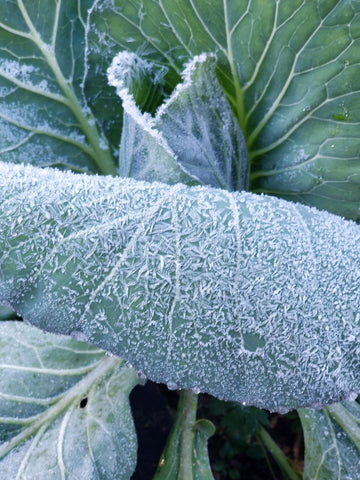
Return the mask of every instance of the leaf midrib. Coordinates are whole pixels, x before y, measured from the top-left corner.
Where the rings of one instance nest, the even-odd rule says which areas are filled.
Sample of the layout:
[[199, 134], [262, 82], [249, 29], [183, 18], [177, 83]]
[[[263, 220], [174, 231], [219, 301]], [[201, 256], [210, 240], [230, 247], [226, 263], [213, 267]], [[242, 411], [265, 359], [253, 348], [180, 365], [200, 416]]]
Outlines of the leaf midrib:
[[[30, 18], [22, 0], [18, 0], [18, 7], [28, 28], [30, 33], [20, 32], [12, 28], [12, 33], [19, 35], [32, 41], [38, 48], [51, 69], [59, 86], [65, 95], [66, 102], [62, 100], [68, 107], [74, 115], [91, 146], [86, 153], [91, 157], [97, 167], [103, 174], [116, 176], [118, 174], [107, 140], [100, 134], [96, 125], [96, 120], [91, 113], [87, 117], [83, 112], [70, 82], [66, 80], [57, 61], [55, 53], [56, 38], [60, 12], [61, 0], [57, 4], [53, 27], [52, 44], [45, 43], [36, 29]], [[101, 149], [100, 144], [106, 146]], [[6, 31], [11, 31], [7, 27]]]

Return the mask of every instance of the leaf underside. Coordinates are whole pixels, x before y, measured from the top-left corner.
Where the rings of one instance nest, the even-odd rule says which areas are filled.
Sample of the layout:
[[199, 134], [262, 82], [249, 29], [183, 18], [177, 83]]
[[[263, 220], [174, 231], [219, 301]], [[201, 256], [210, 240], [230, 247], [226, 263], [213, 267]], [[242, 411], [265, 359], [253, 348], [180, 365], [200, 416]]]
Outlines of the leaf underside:
[[232, 193], [207, 187], [169, 186], [108, 177], [81, 176], [54, 170], [0, 164], [0, 299], [11, 306], [26, 319], [43, 329], [68, 334], [79, 331], [91, 342], [126, 359], [153, 380], [196, 390], [206, 391], [216, 396], [277, 410], [339, 401], [360, 390], [358, 368], [360, 252], [360, 229], [356, 224], [327, 213], [275, 198], [247, 193]]

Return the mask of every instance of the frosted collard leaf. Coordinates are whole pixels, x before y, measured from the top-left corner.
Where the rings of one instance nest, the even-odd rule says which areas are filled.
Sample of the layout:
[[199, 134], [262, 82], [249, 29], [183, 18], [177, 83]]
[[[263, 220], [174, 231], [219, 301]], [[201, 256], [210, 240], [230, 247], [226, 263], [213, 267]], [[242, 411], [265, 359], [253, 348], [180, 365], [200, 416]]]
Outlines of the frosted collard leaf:
[[159, 108], [153, 118], [146, 113], [141, 114], [138, 101], [130, 93], [129, 83], [139, 83], [138, 78], [147, 75], [153, 77], [151, 89], [155, 89], [157, 84], [163, 77], [160, 69], [160, 80], [156, 76], [155, 65], [140, 59], [137, 55], [124, 51], [115, 57], [108, 71], [109, 84], [115, 86], [123, 102], [124, 113], [122, 139], [120, 147], [119, 170], [121, 175], [149, 181], [159, 180], [168, 183], [184, 182], [192, 184], [201, 183], [232, 190], [248, 188], [248, 178], [247, 152], [244, 137], [215, 74], [216, 56], [203, 54], [195, 57], [186, 67], [183, 73], [183, 83], [179, 84], [172, 94]]
[[[132, 96], [138, 108], [143, 112], [148, 112], [153, 114], [158, 106], [160, 105], [165, 94], [163, 89], [165, 84], [164, 78], [168, 69], [163, 66], [153, 64], [144, 60], [134, 53], [126, 51], [122, 51], [115, 56], [107, 72], [109, 85], [116, 87], [120, 99], [128, 94]], [[124, 93], [119, 93], [124, 89]]]
[[353, 219], [359, 219], [360, 183], [359, 177], [360, 125], [360, 54], [360, 2], [355, 0], [313, 0], [296, 1], [280, 0], [267, 2], [244, 0], [228, 2], [221, 0], [204, 1], [176, 0], [148, 1], [132, 0], [131, 6], [125, 7], [119, 2], [108, 2], [102, 16], [104, 34], [109, 44], [113, 42], [120, 49], [142, 50], [145, 59], [170, 67], [167, 85], [174, 89], [182, 69], [182, 65], [203, 52], [217, 52], [217, 75], [246, 137], [251, 165], [250, 190], [282, 196], [292, 201], [298, 201]]
[[66, 337], [47, 334], [23, 322], [0, 322], [0, 359], [1, 367], [0, 390], [0, 476], [2, 480], [13, 480], [18, 477], [30, 480], [66, 479], [81, 480], [128, 480], [135, 469], [137, 444], [128, 397], [134, 386], [140, 382], [135, 371], [126, 367], [123, 361], [115, 357], [110, 358], [101, 350], [82, 342], [78, 342]]
[[275, 198], [243, 192], [231, 193], [209, 187], [170, 186], [158, 183], [71, 174], [55, 170], [0, 164], [0, 301], [9, 304], [28, 321], [45, 330], [67, 334], [82, 332], [89, 341], [112, 353], [123, 357], [149, 378], [159, 382], [175, 384], [180, 388], [196, 388], [219, 397], [273, 410], [280, 410], [339, 401], [360, 390], [359, 368], [360, 246], [360, 226], [328, 213]]

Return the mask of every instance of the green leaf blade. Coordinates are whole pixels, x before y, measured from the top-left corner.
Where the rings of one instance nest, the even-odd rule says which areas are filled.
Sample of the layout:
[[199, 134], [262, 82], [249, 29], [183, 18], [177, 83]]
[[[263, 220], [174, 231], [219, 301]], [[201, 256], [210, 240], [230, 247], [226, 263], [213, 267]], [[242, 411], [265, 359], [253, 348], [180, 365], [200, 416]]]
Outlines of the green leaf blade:
[[357, 402], [345, 402], [341, 404], [336, 404], [325, 407], [321, 410], [302, 409], [298, 412], [303, 426], [305, 445], [305, 463], [304, 480], [326, 480], [330, 478], [338, 478], [342, 480], [352, 480], [360, 475], [360, 437], [359, 432], [360, 408]]
[[355, 32], [353, 26], [359, 20], [359, 6], [355, 2], [344, 4], [338, 1], [328, 2], [294, 2], [292, 15], [281, 25], [280, 19], [286, 6], [279, 2], [278, 23], [274, 28], [274, 34], [259, 71], [258, 78], [245, 89], [248, 115], [248, 140], [252, 162], [252, 190], [275, 194], [291, 200], [300, 201], [352, 218], [358, 219], [357, 205], [359, 196], [357, 155], [352, 154], [359, 149], [358, 131], [359, 127], [359, 82], [354, 65], [359, 65], [359, 34]]
[[129, 479], [135, 467], [136, 459], [136, 439], [128, 399], [131, 390], [139, 381], [135, 372], [125, 367], [120, 359], [105, 356], [103, 351], [71, 339], [43, 333], [21, 322], [10, 322], [0, 323], [1, 337], [0, 351], [2, 372], [1, 379], [0, 421], [1, 425], [0, 446], [0, 473], [3, 480], [11, 480], [15, 478], [46, 479], [51, 475], [53, 479]]
[[[93, 2], [67, 2], [59, 1], [51, 4], [41, 1], [16, 3], [6, 0], [0, 12], [0, 39], [2, 47], [0, 51], [0, 122], [3, 133], [0, 143], [0, 153], [2, 160], [18, 163], [30, 163], [40, 166], [54, 166], [72, 169], [76, 171], [103, 172], [109, 174], [116, 174], [107, 139], [101, 134], [91, 113], [83, 87], [87, 71], [87, 9]], [[47, 161], [43, 160], [43, 151], [47, 151]]]
[[124, 357], [153, 380], [209, 393], [224, 398], [276, 410], [293, 408], [303, 405], [317, 405], [343, 399], [359, 390], [358, 368], [359, 304], [359, 226], [327, 213], [274, 198], [246, 193], [232, 193], [207, 187], [171, 186], [138, 182], [133, 180], [82, 176], [62, 172], [0, 164], [0, 213], [2, 228], [0, 232], [0, 299], [9, 304], [25, 318], [43, 329], [66, 334], [81, 332], [89, 341]]

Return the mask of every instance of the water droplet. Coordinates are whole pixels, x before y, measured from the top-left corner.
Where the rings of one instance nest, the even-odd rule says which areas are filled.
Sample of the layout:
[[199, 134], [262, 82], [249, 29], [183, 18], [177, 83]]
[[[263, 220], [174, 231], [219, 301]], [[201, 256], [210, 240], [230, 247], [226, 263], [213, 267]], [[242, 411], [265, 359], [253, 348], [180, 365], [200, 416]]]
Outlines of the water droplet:
[[167, 384], [167, 388], [170, 390], [176, 390], [178, 387], [176, 383], [174, 382], [168, 382]]

